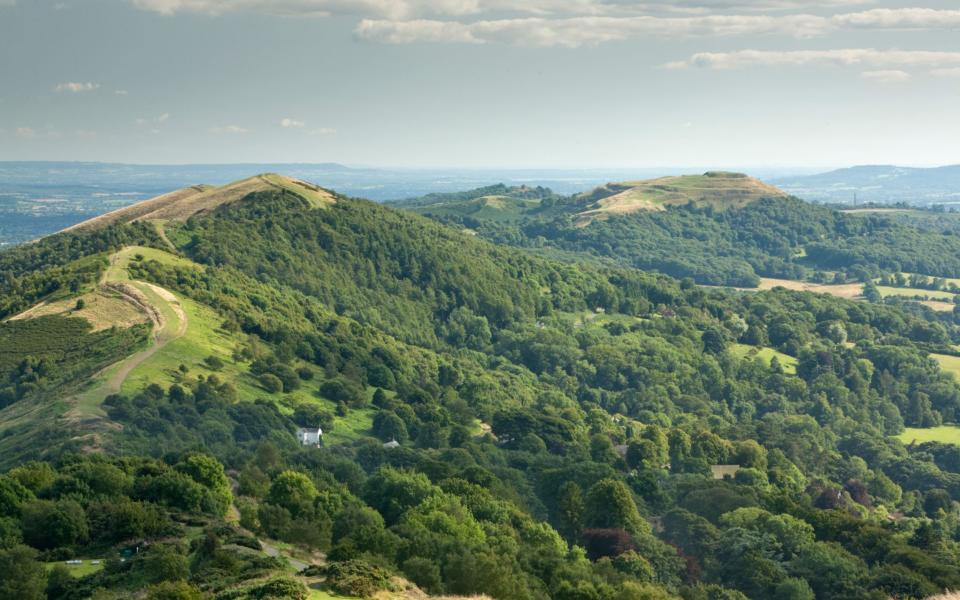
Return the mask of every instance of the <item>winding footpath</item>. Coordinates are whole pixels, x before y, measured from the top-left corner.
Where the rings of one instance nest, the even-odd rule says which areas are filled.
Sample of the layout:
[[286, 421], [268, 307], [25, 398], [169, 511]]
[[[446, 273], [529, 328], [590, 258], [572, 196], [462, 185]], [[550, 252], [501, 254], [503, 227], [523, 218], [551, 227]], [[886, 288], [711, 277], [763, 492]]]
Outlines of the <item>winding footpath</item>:
[[96, 377], [101, 383], [83, 394], [83, 397], [99, 406], [103, 399], [112, 394], [120, 393], [123, 385], [130, 373], [148, 360], [169, 343], [184, 336], [188, 328], [188, 317], [181, 303], [173, 293], [157, 285], [141, 281], [131, 280], [127, 271], [127, 262], [135, 252], [135, 248], [125, 248], [110, 256], [110, 266], [104, 272], [99, 283], [101, 288], [117, 293], [149, 318], [153, 325], [150, 345], [145, 349], [135, 353], [103, 369]]

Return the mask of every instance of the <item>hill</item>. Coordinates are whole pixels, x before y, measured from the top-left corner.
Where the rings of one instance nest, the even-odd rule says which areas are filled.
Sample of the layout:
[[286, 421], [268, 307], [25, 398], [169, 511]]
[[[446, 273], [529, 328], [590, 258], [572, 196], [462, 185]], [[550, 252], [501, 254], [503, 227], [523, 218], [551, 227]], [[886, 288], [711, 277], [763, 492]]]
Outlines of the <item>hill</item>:
[[957, 204], [960, 200], [960, 164], [933, 168], [916, 168], [887, 165], [866, 165], [842, 169], [815, 175], [775, 179], [775, 183], [787, 192], [807, 200], [852, 205], [856, 199], [861, 204], [871, 202], [883, 204], [905, 203], [910, 205]]
[[[0, 319], [0, 343], [0, 586], [67, 591], [61, 597], [321, 598], [483, 594], [503, 600], [821, 598], [828, 600], [921, 596], [960, 587], [960, 549], [955, 542], [960, 475], [955, 446], [933, 442], [907, 447], [897, 437], [906, 428], [933, 428], [960, 419], [960, 383], [940, 366], [960, 345], [960, 327], [921, 311], [779, 288], [751, 293], [713, 289], [620, 265], [569, 247], [578, 262], [556, 260], [544, 248], [552, 221], [564, 222], [564, 237], [618, 225], [684, 225], [716, 242], [722, 226], [772, 237], [781, 232], [860, 223], [793, 199], [763, 199], [738, 208], [675, 206], [574, 226], [578, 202], [545, 193], [520, 211], [521, 222], [479, 220], [481, 236], [416, 214], [329, 192], [322, 209], [302, 188], [248, 183], [242, 196], [197, 207], [189, 193], [173, 219], [150, 223], [138, 216], [53, 236], [0, 254]], [[121, 287], [147, 310], [149, 322], [89, 313], [86, 305]], [[525, 236], [541, 227], [541, 240], [521, 249], [486, 241], [493, 231]], [[507, 189], [458, 200], [497, 210], [488, 198], [532, 193]], [[303, 444], [299, 435], [320, 426], [323, 444]], [[83, 561], [83, 570], [61, 564], [67, 556]]]
[[101, 228], [118, 223], [131, 223], [139, 221], [183, 221], [190, 217], [242, 199], [253, 193], [276, 190], [292, 193], [309, 201], [318, 207], [333, 201], [333, 197], [330, 193], [304, 181], [273, 174], [263, 174], [222, 186], [196, 185], [169, 193], [125, 207], [80, 223], [65, 229], [69, 231]]
[[719, 172], [708, 172], [702, 175], [690, 175], [608, 184], [591, 192], [577, 196], [578, 200], [592, 203], [577, 215], [578, 222], [584, 225], [595, 219], [643, 211], [663, 211], [666, 207], [691, 204], [698, 207], [711, 207], [718, 210], [740, 208], [763, 198], [785, 198], [787, 194], [773, 186], [739, 173]]
[[735, 174], [717, 173], [605, 185], [590, 193], [564, 197], [549, 192], [532, 204], [512, 189], [502, 188], [494, 193], [514, 199], [510, 202], [500, 201], [496, 210], [481, 199], [490, 195], [489, 190], [403, 201], [394, 205], [461, 227], [492, 241], [526, 248], [567, 260], [588, 260], [659, 271], [677, 277], [691, 277], [699, 284], [757, 288], [761, 278], [840, 283], [860, 282], [897, 272], [921, 273], [936, 277], [953, 277], [960, 269], [960, 238], [952, 234], [953, 226], [932, 227], [920, 218], [893, 212], [846, 213], [790, 197], [778, 189], [751, 178]]

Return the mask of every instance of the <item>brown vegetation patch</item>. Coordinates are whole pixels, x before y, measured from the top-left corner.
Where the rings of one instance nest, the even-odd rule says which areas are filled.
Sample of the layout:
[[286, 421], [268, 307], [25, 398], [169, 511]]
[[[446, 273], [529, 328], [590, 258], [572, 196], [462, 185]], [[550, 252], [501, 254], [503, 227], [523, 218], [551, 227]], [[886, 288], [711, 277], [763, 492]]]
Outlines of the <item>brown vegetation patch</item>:
[[93, 328], [93, 332], [109, 329], [113, 327], [128, 328], [135, 325], [148, 322], [148, 315], [138, 302], [133, 301], [120, 291], [105, 289], [85, 294], [78, 299], [84, 302], [83, 309], [76, 309], [78, 298], [40, 304], [11, 318], [11, 320], [27, 319], [54, 315], [85, 318]]

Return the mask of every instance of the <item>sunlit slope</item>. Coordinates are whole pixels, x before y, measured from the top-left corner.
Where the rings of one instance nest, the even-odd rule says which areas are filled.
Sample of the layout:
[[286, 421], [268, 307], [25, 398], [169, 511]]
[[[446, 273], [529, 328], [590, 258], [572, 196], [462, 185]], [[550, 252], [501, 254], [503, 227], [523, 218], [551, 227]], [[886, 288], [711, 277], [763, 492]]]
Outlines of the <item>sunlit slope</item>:
[[702, 175], [688, 175], [608, 184], [580, 197], [585, 201], [593, 201], [578, 216], [580, 222], [586, 223], [594, 219], [642, 211], [662, 211], [668, 206], [685, 205], [691, 203], [700, 206], [709, 206], [719, 210], [742, 207], [760, 199], [788, 197], [786, 193], [757, 179], [739, 173], [719, 172], [709, 172]]
[[322, 188], [301, 180], [274, 174], [262, 174], [219, 187], [197, 185], [172, 192], [114, 211], [75, 225], [67, 230], [85, 230], [101, 228], [116, 223], [130, 223], [138, 221], [184, 221], [190, 217], [241, 200], [252, 193], [278, 190], [298, 196], [309, 202], [312, 206], [321, 207], [335, 202], [333, 194]]

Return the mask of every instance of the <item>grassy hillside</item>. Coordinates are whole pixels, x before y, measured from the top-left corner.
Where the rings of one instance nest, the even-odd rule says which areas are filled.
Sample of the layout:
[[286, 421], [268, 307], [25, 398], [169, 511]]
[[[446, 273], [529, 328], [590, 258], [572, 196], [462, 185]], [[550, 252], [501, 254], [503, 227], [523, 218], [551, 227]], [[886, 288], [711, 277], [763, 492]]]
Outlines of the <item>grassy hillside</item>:
[[67, 231], [102, 229], [108, 225], [141, 221], [183, 221], [190, 217], [242, 199], [255, 192], [278, 191], [295, 195], [306, 200], [312, 205], [318, 207], [324, 206], [333, 201], [333, 196], [325, 190], [303, 181], [275, 174], [263, 174], [219, 187], [204, 185], [197, 185], [179, 190], [123, 208], [72, 226]]
[[594, 219], [626, 214], [639, 211], [663, 211], [669, 206], [680, 206], [689, 204], [721, 210], [732, 208], [740, 208], [758, 200], [768, 198], [786, 198], [787, 194], [772, 186], [742, 174], [723, 172], [709, 172], [702, 175], [692, 175], [660, 178], [651, 180], [613, 183], [583, 195], [578, 198], [592, 203], [575, 217], [580, 225], [585, 225]]

